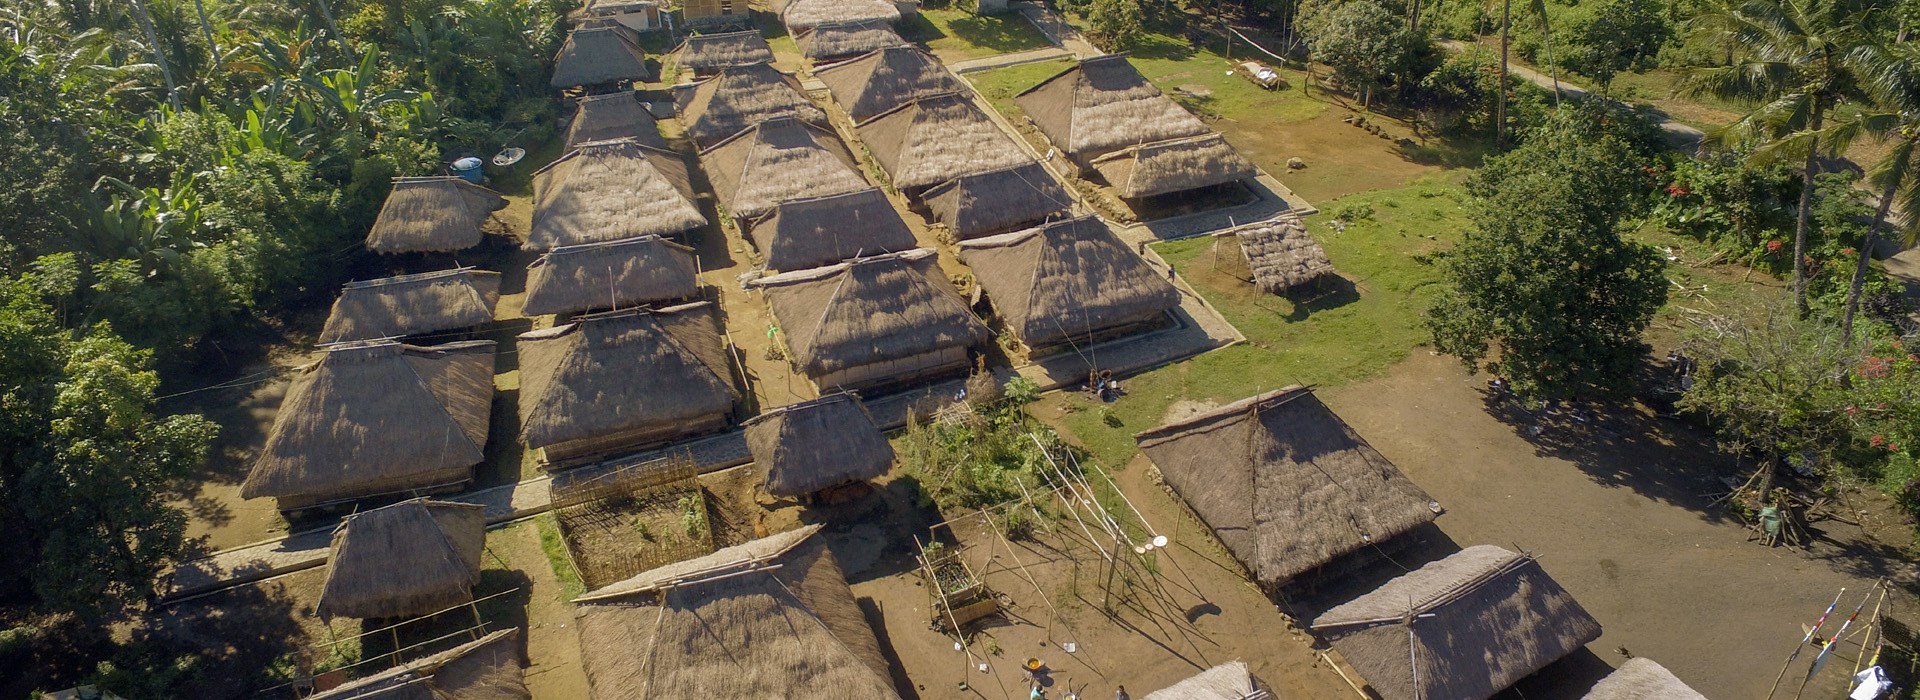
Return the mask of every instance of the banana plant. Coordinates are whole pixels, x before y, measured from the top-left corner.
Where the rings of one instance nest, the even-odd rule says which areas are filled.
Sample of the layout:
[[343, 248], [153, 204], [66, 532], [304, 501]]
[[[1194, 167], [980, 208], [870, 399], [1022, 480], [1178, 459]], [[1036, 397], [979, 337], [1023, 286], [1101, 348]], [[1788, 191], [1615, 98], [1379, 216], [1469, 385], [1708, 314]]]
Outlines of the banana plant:
[[165, 272], [191, 251], [205, 246], [198, 236], [203, 220], [203, 209], [197, 186], [199, 174], [181, 175], [167, 188], [140, 188], [116, 178], [104, 177], [95, 184], [91, 221], [85, 240], [89, 252], [103, 260], [127, 259], [137, 261], [146, 277], [154, 277]]

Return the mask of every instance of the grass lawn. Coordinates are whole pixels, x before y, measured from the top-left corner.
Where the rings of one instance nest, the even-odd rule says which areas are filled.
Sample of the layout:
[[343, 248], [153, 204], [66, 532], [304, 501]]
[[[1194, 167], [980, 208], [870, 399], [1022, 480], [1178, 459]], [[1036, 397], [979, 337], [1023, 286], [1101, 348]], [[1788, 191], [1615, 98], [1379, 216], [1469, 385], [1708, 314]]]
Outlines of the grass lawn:
[[1018, 14], [980, 15], [952, 8], [938, 9], [925, 8], [900, 22], [901, 34], [908, 40], [925, 44], [929, 50], [944, 61], [949, 62], [1048, 47], [1052, 45], [1040, 31]]

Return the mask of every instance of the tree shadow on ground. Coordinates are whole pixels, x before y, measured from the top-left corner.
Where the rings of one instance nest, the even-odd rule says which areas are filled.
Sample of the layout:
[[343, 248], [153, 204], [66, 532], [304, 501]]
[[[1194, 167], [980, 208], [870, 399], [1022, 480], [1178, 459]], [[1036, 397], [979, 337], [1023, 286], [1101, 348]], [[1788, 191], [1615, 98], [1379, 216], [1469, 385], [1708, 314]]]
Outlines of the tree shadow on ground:
[[1288, 322], [1296, 323], [1305, 321], [1314, 313], [1336, 309], [1358, 301], [1361, 297], [1359, 290], [1354, 282], [1339, 274], [1322, 275], [1311, 284], [1289, 290], [1283, 295], [1292, 305], [1292, 311], [1285, 317]]
[[[516, 570], [489, 568], [482, 571], [472, 593], [477, 603], [456, 607], [436, 615], [402, 620], [367, 621], [363, 628], [369, 630], [389, 629], [369, 634], [362, 639], [360, 657], [365, 664], [354, 669], [353, 677], [363, 677], [473, 641], [486, 634], [505, 629], [520, 629], [521, 658], [525, 658], [527, 618], [532, 582], [526, 573]], [[487, 564], [502, 565], [494, 560]]]
[[[130, 642], [122, 646], [115, 658], [115, 665], [151, 682], [164, 683], [176, 667], [188, 669], [166, 689], [177, 697], [226, 698], [275, 697], [260, 692], [295, 679], [300, 670], [324, 659], [326, 649], [316, 649], [300, 620], [312, 612], [281, 587], [268, 583], [234, 588], [211, 596], [151, 610], [143, 623], [132, 629]], [[290, 688], [281, 697], [295, 697]]]

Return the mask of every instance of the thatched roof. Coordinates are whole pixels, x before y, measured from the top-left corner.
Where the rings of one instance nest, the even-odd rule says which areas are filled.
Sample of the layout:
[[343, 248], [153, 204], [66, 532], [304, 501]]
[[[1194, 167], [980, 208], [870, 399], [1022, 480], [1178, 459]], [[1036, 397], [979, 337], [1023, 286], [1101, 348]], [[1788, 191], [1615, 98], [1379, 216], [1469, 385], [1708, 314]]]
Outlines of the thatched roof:
[[378, 253], [449, 252], [464, 249], [479, 243], [483, 235], [481, 227], [491, 214], [507, 206], [505, 198], [490, 190], [453, 176], [395, 178], [391, 190], [368, 235], [366, 246]]
[[678, 153], [647, 147], [631, 139], [585, 143], [535, 173], [532, 223], [526, 247], [543, 251], [559, 246], [627, 239], [647, 235], [674, 236], [706, 224], [690, 183], [687, 164]]
[[791, 33], [797, 34], [805, 30], [823, 25], [867, 22], [892, 23], [901, 19], [900, 11], [892, 0], [772, 0], [773, 9]]
[[779, 271], [799, 270], [837, 263], [850, 258], [909, 250], [918, 245], [910, 229], [883, 192], [876, 187], [850, 193], [784, 202], [751, 223], [749, 236], [764, 258], [767, 269]]
[[1323, 248], [1315, 241], [1297, 217], [1287, 215], [1274, 219], [1233, 228], [1212, 234], [1216, 236], [1234, 236], [1256, 285], [1268, 292], [1278, 294], [1336, 272]]
[[1643, 657], [1636, 657], [1629, 660], [1594, 686], [1582, 700], [1706, 700], [1705, 696], [1691, 688], [1658, 663]]
[[1268, 685], [1252, 674], [1243, 661], [1233, 661], [1216, 666], [1186, 679], [1172, 686], [1148, 694], [1141, 700], [1267, 700], [1274, 697]]
[[1333, 644], [1384, 700], [1414, 700], [1420, 698], [1485, 699], [1598, 638], [1602, 627], [1532, 557], [1489, 545], [1471, 547], [1392, 580], [1374, 591], [1323, 613], [1310, 627]]
[[483, 505], [415, 499], [347, 516], [333, 532], [328, 571], [316, 612], [324, 619], [339, 616], [363, 619], [422, 616], [471, 600], [481, 563], [486, 525]]
[[693, 249], [652, 235], [622, 240], [558, 247], [529, 265], [523, 313], [529, 316], [628, 307], [694, 297], [698, 292], [697, 263]]
[[657, 122], [638, 99], [636, 93], [630, 90], [598, 95], [580, 97], [576, 101], [576, 109], [565, 135], [565, 148], [570, 151], [584, 143], [621, 139], [632, 139], [644, 145], [665, 150], [669, 146], [658, 130]]
[[334, 304], [319, 337], [320, 344], [399, 337], [483, 325], [493, 320], [493, 310], [499, 296], [500, 273], [463, 268], [447, 270], [347, 283]]
[[577, 317], [572, 323], [520, 335], [522, 434], [528, 445], [539, 447], [659, 426], [669, 426], [697, 417], [729, 411], [739, 396], [712, 302], [698, 302], [656, 310], [634, 309]]
[[1248, 398], [1137, 434], [1136, 441], [1161, 471], [1165, 480], [1212, 529], [1229, 551], [1263, 584], [1279, 584], [1354, 551], [1380, 543], [1435, 519], [1436, 504], [1307, 388], [1291, 387]]
[[835, 24], [824, 24], [800, 31], [794, 38], [804, 57], [817, 62], [844, 57], [855, 56], [886, 48], [912, 46], [897, 33], [888, 22], [881, 21], [859, 22]]
[[767, 493], [777, 497], [793, 497], [817, 492], [831, 487], [881, 477], [890, 471], [895, 455], [889, 441], [855, 394], [840, 393], [809, 401], [776, 408], [756, 416], [744, 424], [744, 438], [759, 470]]
[[735, 217], [751, 219], [772, 211], [780, 202], [850, 193], [870, 189], [846, 145], [829, 130], [789, 118], [766, 121], [702, 153], [702, 161], [720, 203]]
[[1089, 216], [1050, 223], [1038, 228], [961, 242], [959, 257], [970, 267], [1004, 326], [1023, 342], [1034, 347], [1054, 345], [1099, 330], [1150, 319], [1180, 303], [1178, 290], [1114, 235], [1097, 217]]
[[836, 101], [843, 106], [855, 122], [860, 122], [923, 96], [963, 91], [967, 88], [933, 56], [916, 47], [885, 48], [838, 64], [817, 68], [814, 76], [827, 86]]
[[820, 525], [811, 525], [650, 571], [576, 598], [576, 621], [592, 700], [641, 700], [649, 698], [791, 698], [798, 700], [897, 699], [880, 647], [830, 551], [816, 536]]
[[1014, 97], [1015, 102], [1058, 149], [1083, 160], [1135, 145], [1208, 134], [1211, 129], [1164, 94], [1136, 71], [1123, 53], [1087, 59]]
[[947, 348], [972, 346], [986, 341], [989, 334], [940, 269], [933, 249], [921, 249], [858, 259], [832, 266], [768, 276], [751, 283], [764, 289], [797, 366], [810, 375], [817, 376], [857, 366], [917, 356]]
[[471, 341], [420, 348], [391, 342], [336, 346], [328, 349], [320, 360], [297, 371], [251, 473], [242, 488], [243, 498], [272, 497], [312, 500], [346, 499], [461, 483], [471, 479], [471, 466], [483, 460], [492, 403], [495, 344], [491, 341]]
[[858, 136], [901, 192], [912, 192], [968, 175], [1021, 165], [1032, 161], [1032, 157], [961, 92], [918, 99], [861, 123], [856, 129]]
[[308, 700], [530, 700], [531, 696], [525, 685], [518, 636], [520, 631], [516, 628], [497, 631], [449, 650], [416, 660], [311, 696]]
[[969, 239], [1010, 231], [1068, 215], [1073, 203], [1071, 195], [1035, 160], [1020, 165], [967, 175], [933, 187], [922, 193], [919, 198], [935, 219], [952, 229], [959, 239]]
[[699, 76], [706, 76], [728, 67], [772, 62], [775, 54], [766, 40], [757, 29], [719, 33], [690, 35], [675, 51], [676, 63], [681, 67], [692, 71]]
[[823, 128], [829, 125], [826, 113], [807, 96], [796, 77], [779, 71], [766, 62], [728, 67], [699, 82], [674, 87], [674, 95], [687, 135], [702, 149], [709, 148], [764, 121], [784, 117], [792, 117]]
[[593, 26], [583, 25], [571, 31], [555, 58], [550, 83], [553, 88], [563, 88], [647, 80], [652, 75], [646, 64], [646, 56], [633, 30], [616, 23], [594, 23]]
[[1096, 158], [1091, 164], [1122, 198], [1141, 198], [1223, 184], [1257, 176], [1257, 169], [1218, 133], [1168, 140], [1131, 147]]

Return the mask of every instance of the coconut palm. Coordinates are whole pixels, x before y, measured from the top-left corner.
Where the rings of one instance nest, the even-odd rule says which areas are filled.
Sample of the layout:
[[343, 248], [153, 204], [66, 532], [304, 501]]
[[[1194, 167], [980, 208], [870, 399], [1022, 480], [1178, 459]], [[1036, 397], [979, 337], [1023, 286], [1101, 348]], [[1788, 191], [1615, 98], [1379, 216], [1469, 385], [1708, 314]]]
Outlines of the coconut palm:
[[1890, 46], [1866, 45], [1857, 50], [1863, 62], [1876, 68], [1868, 85], [1876, 101], [1871, 108], [1855, 110], [1829, 136], [1836, 151], [1857, 136], [1870, 136], [1889, 143], [1891, 149], [1868, 169], [1867, 181], [1881, 191], [1878, 210], [1862, 241], [1844, 307], [1842, 326], [1846, 338], [1851, 339], [1854, 319], [1857, 312], [1872, 251], [1897, 203], [1909, 243], [1920, 234], [1920, 48], [1909, 42], [1897, 42]]

